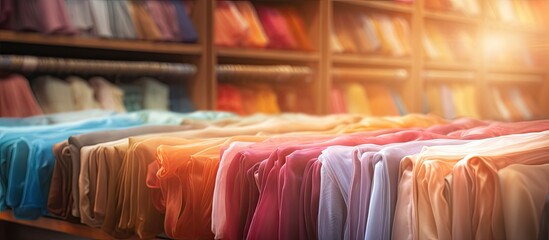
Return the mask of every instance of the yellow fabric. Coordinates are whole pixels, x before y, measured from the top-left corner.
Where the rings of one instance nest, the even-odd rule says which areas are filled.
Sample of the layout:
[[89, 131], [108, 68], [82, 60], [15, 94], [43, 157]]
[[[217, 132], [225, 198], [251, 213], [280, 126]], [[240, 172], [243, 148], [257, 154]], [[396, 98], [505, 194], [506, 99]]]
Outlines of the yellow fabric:
[[403, 18], [401, 17], [393, 17], [392, 19], [399, 43], [402, 47], [404, 52], [403, 55], [408, 55], [411, 53], [410, 42], [410, 30], [408, 22]]
[[371, 115], [372, 113], [369, 103], [367, 99], [367, 93], [364, 88], [362, 84], [355, 83], [351, 83], [345, 86], [345, 101], [347, 105], [347, 109], [349, 113], [358, 114]]
[[380, 84], [369, 84], [365, 86], [368, 98], [368, 102], [371, 109], [372, 115], [377, 116], [398, 116], [399, 112], [397, 107], [393, 100], [390, 90], [387, 86]]
[[438, 85], [432, 84], [428, 85], [427, 84], [426, 91], [430, 112], [438, 116], [444, 116], [444, 113], [442, 105], [442, 99], [440, 91]]

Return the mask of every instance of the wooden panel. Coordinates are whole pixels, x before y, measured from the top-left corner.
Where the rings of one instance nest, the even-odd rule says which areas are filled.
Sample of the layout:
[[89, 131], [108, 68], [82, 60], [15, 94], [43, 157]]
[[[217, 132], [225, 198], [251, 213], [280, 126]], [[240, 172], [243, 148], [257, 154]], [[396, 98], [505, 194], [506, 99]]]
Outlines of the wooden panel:
[[452, 13], [445, 13], [428, 11], [424, 11], [424, 12], [423, 16], [428, 19], [439, 21], [444, 21], [457, 23], [466, 24], [475, 24], [473, 25], [479, 24], [479, 18], [474, 16], [469, 16]]
[[36, 33], [28, 33], [8, 31], [0, 31], [0, 42], [8, 42], [32, 44], [45, 45], [64, 46], [88, 48], [120, 50], [140, 52], [149, 52], [169, 54], [199, 54], [202, 50], [200, 46], [196, 44], [168, 43], [162, 42], [153, 42], [137, 40], [99, 39], [101, 38], [88, 38], [72, 36], [50, 35], [44, 35]]
[[222, 48], [218, 50], [218, 57], [245, 58], [248, 59], [264, 59], [293, 62], [297, 61], [306, 62], [314, 62], [319, 60], [319, 55], [315, 52], [308, 52], [285, 50], [261, 49], [246, 49], [226, 48]]
[[413, 10], [412, 5], [414, 4], [398, 3], [397, 3], [389, 1], [382, 1], [360, 0], [334, 0], [334, 2], [341, 2], [363, 6], [381, 10], [393, 11], [405, 13], [412, 13]]
[[[79, 224], [71, 223], [65, 221], [42, 217], [38, 219], [34, 220], [24, 220], [16, 219], [13, 215], [11, 211], [2, 211], [0, 214], [0, 220], [23, 225], [45, 229], [53, 231], [61, 232], [81, 237], [89, 238], [94, 239], [109, 239], [113, 237], [98, 229], [93, 228], [83, 225]], [[7, 228], [6, 231], [10, 231]]]
[[333, 54], [333, 60], [335, 64], [344, 64], [367, 65], [371, 65], [392, 66], [411, 66], [411, 58], [403, 58], [391, 57], [379, 56], [363, 54], [347, 54]]

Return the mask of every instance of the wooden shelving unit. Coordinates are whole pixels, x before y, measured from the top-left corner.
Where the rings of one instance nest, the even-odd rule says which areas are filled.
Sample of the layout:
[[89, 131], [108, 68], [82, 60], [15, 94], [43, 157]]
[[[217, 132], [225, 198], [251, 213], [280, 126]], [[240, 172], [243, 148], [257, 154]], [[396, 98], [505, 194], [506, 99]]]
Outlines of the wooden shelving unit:
[[438, 12], [430, 11], [426, 10], [423, 15], [426, 19], [438, 21], [444, 21], [456, 23], [461, 24], [477, 25], [480, 21], [478, 16], [469, 16], [461, 14], [455, 13], [450, 13]]
[[332, 55], [332, 59], [333, 63], [338, 64], [345, 64], [366, 65], [370, 65], [393, 66], [398, 66], [409, 67], [412, 63], [412, 59], [409, 57], [405, 57], [401, 58], [397, 57], [375, 56], [366, 56], [358, 54], [347, 54], [340, 53]]
[[473, 64], [469, 63], [449, 62], [434, 62], [426, 61], [424, 67], [425, 69], [429, 69], [450, 70], [461, 70], [472, 71], [477, 69], [477, 66]]
[[319, 61], [319, 56], [317, 52], [294, 51], [288, 50], [282, 50], [260, 49], [249, 49], [227, 48], [220, 48], [217, 52], [217, 56], [220, 58], [226, 57], [235, 58], [258, 59], [271, 60], [293, 62], [312, 62]]
[[396, 3], [388, 1], [379, 1], [359, 0], [333, 0], [333, 2], [341, 2], [353, 4], [372, 8], [380, 10], [392, 11], [396, 12], [405, 13], [412, 13], [413, 11], [412, 4], [406, 3]]
[[96, 38], [89, 38], [74, 36], [52, 35], [44, 35], [36, 33], [29, 33], [0, 30], [0, 42], [4, 42], [21, 43], [43, 45], [56, 46], [63, 46], [83, 48], [102, 49], [122, 51], [148, 52], [165, 54], [184, 55], [199, 55], [203, 51], [201, 46], [197, 44], [166, 43], [162, 42], [139, 41], [133, 40], [106, 39]]

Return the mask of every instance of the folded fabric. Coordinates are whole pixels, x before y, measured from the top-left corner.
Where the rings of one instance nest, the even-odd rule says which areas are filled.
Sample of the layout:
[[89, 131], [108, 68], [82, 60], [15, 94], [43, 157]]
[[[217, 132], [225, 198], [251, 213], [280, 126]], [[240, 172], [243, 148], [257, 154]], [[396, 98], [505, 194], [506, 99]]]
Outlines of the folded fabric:
[[96, 99], [100, 104], [101, 108], [107, 110], [111, 110], [119, 112], [124, 112], [126, 111], [123, 104], [123, 96], [124, 94], [122, 90], [102, 77], [91, 77], [89, 82], [94, 91]]
[[256, 8], [258, 16], [269, 39], [268, 48], [277, 49], [298, 49], [299, 47], [298, 43], [295, 38], [292, 32], [291, 27], [288, 23], [288, 21], [280, 10], [276, 8], [261, 5], [257, 5]]
[[[79, 34], [83, 35], [87, 35], [91, 34], [94, 24], [92, 16], [92, 12], [89, 0], [65, 0], [64, 2], [70, 22], [78, 31]], [[3, 2], [9, 2], [8, 0]]]
[[0, 76], [0, 118], [11, 117], [25, 117], [42, 114], [42, 110], [34, 96], [27, 80], [23, 76], [15, 74], [9, 74], [11, 75]]
[[43, 76], [34, 80], [32, 84], [35, 95], [41, 107], [45, 113], [51, 113], [68, 112], [77, 110], [75, 105], [75, 101], [71, 87], [69, 83], [51, 76]]
[[261, 24], [256, 13], [255, 9], [251, 3], [246, 1], [236, 1], [234, 3], [236, 7], [242, 16], [247, 22], [249, 27], [247, 32], [242, 40], [241, 45], [245, 47], [252, 47], [261, 48], [266, 47], [269, 41]]
[[72, 99], [74, 100], [75, 110], [97, 109], [101, 108], [100, 107], [99, 103], [95, 100], [94, 91], [87, 82], [83, 79], [79, 77], [73, 76], [69, 76], [66, 80], [70, 85], [72, 93]]
[[172, 0], [176, 11], [177, 20], [179, 28], [179, 31], [173, 31], [178, 33], [177, 35], [179, 40], [183, 42], [196, 42], [198, 39], [198, 34], [194, 26], [186, 9], [181, 0]]
[[111, 30], [114, 38], [129, 39], [136, 39], [137, 37], [135, 25], [129, 11], [128, 6], [128, 1], [124, 0], [117, 1], [108, 1], [107, 5], [108, 9]]
[[242, 39], [244, 39], [248, 32], [249, 28], [248, 24], [238, 10], [234, 3], [230, 1], [220, 1], [216, 3], [216, 7], [214, 11], [214, 28], [215, 36], [214, 43], [218, 46], [233, 47], [238, 46]]

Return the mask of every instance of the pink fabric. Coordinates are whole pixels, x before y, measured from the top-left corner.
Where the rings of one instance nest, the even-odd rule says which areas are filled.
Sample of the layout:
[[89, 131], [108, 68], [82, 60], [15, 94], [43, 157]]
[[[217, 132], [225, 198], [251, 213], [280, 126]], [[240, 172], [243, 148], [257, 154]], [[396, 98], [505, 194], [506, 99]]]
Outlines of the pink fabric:
[[[260, 196], [257, 208], [252, 221], [248, 235], [248, 239], [279, 239], [284, 236], [295, 234], [296, 233], [285, 233], [281, 237], [279, 223], [296, 217], [293, 215], [280, 215], [281, 203], [286, 201], [295, 202], [299, 201], [299, 193], [285, 194], [285, 196], [292, 196], [297, 199], [279, 199], [280, 183], [285, 179], [279, 179], [281, 169], [286, 163], [288, 156], [297, 150], [308, 148], [316, 148], [318, 156], [321, 150], [329, 146], [335, 145], [354, 146], [367, 143], [380, 144], [385, 144], [395, 142], [402, 142], [435, 138], [445, 136], [437, 134], [429, 133], [422, 130], [408, 130], [392, 134], [388, 134], [377, 137], [380, 131], [369, 132], [365, 133], [342, 136], [328, 141], [317, 144], [310, 144], [286, 147], [280, 147], [268, 157], [264, 173], [269, 173], [261, 177], [259, 185], [260, 191]], [[287, 213], [292, 210], [283, 209], [281, 212]], [[294, 221], [293, 224], [299, 225], [298, 221]], [[282, 204], [283, 208], [289, 204]], [[309, 157], [314, 158], [314, 153]], [[287, 228], [281, 228], [283, 232]]]
[[256, 6], [257, 13], [260, 20], [263, 25], [265, 32], [269, 39], [269, 44], [268, 42], [267, 48], [280, 49], [297, 49], [298, 45], [292, 34], [290, 27], [286, 21], [283, 15], [275, 8], [264, 6]]
[[37, 31], [46, 34], [73, 34], [77, 31], [71, 26], [64, 4], [64, 0], [37, 0], [33, 1], [16, 1], [15, 4], [16, 25], [16, 29], [21, 30], [26, 30]]
[[12, 74], [5, 77], [0, 77], [0, 117], [26, 117], [43, 114], [34, 96], [27, 80], [22, 75]]
[[177, 41], [180, 37], [180, 32], [179, 32], [177, 15], [175, 7], [171, 1], [147, 0], [147, 6], [150, 14], [161, 34], [162, 40], [169, 41]]

